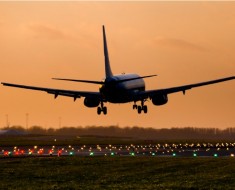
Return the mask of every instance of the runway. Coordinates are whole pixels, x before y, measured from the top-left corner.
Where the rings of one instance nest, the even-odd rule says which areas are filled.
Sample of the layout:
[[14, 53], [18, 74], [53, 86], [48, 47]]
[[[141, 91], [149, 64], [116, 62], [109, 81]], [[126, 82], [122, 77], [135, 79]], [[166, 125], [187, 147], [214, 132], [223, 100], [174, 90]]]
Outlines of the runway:
[[64, 146], [45, 146], [41, 147], [36, 145], [31, 147], [30, 146], [18, 147], [0, 147], [0, 157], [14, 157], [37, 156], [142, 156], [181, 157], [234, 157], [235, 153], [235, 143], [213, 143], [215, 144], [208, 143], [204, 143], [190, 144], [187, 143], [183, 144], [161, 144], [151, 145], [153, 144], [145, 145], [136, 145], [132, 144], [128, 145], [94, 145], [70, 146], [72, 145]]

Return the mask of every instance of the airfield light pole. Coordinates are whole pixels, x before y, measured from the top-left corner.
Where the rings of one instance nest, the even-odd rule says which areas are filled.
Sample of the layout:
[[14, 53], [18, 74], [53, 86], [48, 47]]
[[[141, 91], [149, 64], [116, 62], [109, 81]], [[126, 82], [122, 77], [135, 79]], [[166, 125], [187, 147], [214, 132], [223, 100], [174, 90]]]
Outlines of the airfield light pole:
[[6, 114], [6, 127], [9, 128], [9, 121], [8, 114]]
[[59, 117], [59, 130], [61, 127], [61, 117]]
[[29, 119], [29, 115], [30, 114], [26, 113], [26, 131], [28, 131], [28, 125]]

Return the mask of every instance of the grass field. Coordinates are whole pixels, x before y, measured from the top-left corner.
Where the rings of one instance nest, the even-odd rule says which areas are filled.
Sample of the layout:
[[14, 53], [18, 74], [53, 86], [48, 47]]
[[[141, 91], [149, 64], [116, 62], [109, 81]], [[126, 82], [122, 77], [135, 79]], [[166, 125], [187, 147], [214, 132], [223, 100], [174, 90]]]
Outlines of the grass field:
[[11, 136], [1, 137], [0, 140], [0, 146], [35, 146], [33, 145], [45, 146], [45, 145], [49, 146], [56, 145], [54, 146], [78, 145], [82, 145], [107, 144], [129, 144], [133, 143], [140, 144], [146, 141], [136, 139], [128, 138], [105, 137], [97, 137], [93, 136], [87, 137], [81, 137], [77, 138], [76, 136], [60, 136], [40, 135], [27, 135], [25, 136]]
[[30, 157], [22, 158], [7, 158], [0, 159], [1, 167], [1, 178], [0, 189], [76, 189], [235, 189], [235, 158], [201, 158], [153, 157], [50, 157], [42, 158], [38, 157], [34, 158]]
[[182, 144], [187, 143], [219, 143], [224, 142], [222, 143], [228, 142], [226, 143], [232, 142], [234, 141], [224, 140], [171, 140], [147, 140], [131, 138], [112, 137], [90, 136], [77, 137], [75, 136], [61, 136], [41, 135], [27, 135], [23, 136], [1, 136], [0, 141], [0, 146], [13, 146], [11, 147], [18, 146], [32, 146], [36, 145], [41, 146], [51, 146], [56, 145], [54, 146], [81, 145], [97, 145], [95, 144], [103, 145], [103, 144], [107, 145], [111, 144], [113, 145], [117, 144], [122, 145], [139, 144], [156, 144], [161, 143], [159, 144], [172, 143]]

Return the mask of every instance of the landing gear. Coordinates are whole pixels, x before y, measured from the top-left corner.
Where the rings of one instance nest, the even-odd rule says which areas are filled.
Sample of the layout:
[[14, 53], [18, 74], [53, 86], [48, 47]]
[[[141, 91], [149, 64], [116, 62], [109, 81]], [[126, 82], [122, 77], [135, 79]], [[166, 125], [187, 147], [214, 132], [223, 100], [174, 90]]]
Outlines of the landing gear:
[[144, 113], [147, 113], [148, 111], [147, 106], [145, 104], [142, 109], [143, 109]]
[[133, 108], [133, 109], [137, 109], [138, 114], [142, 114], [141, 113], [143, 109], [144, 114], [145, 113], [149, 112], [148, 111], [146, 104], [145, 106], [144, 103], [146, 100], [142, 100], [141, 103], [141, 105], [137, 106], [135, 101], [134, 103]]
[[103, 107], [103, 112], [105, 116], [107, 113], [107, 107]]
[[135, 103], [134, 101], [133, 109], [137, 109], [136, 101]]
[[138, 114], [141, 114], [142, 108], [141, 106], [138, 106], [138, 110], [137, 108]]
[[103, 102], [101, 102], [101, 106], [97, 108], [97, 114], [100, 115], [101, 113], [102, 111], [105, 116], [107, 113], [107, 106], [106, 108], [103, 104]]
[[100, 115], [102, 111], [101, 107], [98, 107], [97, 110], [97, 114]]

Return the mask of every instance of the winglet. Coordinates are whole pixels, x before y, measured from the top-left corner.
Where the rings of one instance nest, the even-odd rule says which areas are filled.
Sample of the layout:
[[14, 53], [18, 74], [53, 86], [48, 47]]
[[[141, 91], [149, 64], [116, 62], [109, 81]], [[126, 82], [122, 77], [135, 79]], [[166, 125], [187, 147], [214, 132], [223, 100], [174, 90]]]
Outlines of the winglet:
[[111, 70], [109, 59], [108, 50], [105, 31], [105, 27], [103, 24], [103, 39], [104, 49], [105, 65], [105, 70], [106, 78], [112, 77], [113, 75], [112, 71]]

